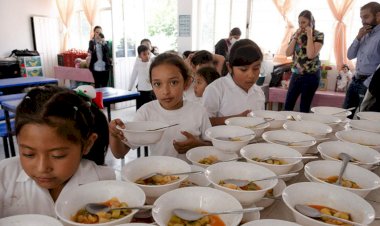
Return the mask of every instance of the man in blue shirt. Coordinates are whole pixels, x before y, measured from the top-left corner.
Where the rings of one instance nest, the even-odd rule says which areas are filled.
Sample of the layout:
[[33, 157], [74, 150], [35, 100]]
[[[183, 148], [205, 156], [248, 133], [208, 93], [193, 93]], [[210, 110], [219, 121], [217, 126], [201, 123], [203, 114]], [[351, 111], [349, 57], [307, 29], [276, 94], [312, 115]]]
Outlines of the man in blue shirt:
[[[362, 83], [373, 74], [380, 63], [380, 26], [376, 19], [376, 15], [380, 12], [380, 4], [376, 2], [370, 2], [360, 8], [360, 15], [363, 26], [359, 31], [355, 39], [349, 48], [347, 54], [348, 59], [352, 59], [357, 58], [356, 67], [356, 71], [351, 83], [346, 93], [346, 97], [343, 106], [344, 108], [359, 107], [367, 90], [367, 86]], [[351, 119], [354, 115], [356, 108], [352, 112]]]

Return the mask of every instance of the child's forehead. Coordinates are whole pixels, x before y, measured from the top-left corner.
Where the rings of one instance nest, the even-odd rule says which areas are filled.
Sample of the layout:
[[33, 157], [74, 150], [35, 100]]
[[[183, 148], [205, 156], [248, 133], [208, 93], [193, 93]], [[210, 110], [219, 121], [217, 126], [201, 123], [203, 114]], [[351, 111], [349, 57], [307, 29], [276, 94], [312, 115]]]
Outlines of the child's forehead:
[[152, 74], [152, 80], [161, 80], [179, 78], [183, 78], [183, 77], [180, 71], [176, 66], [169, 64], [161, 64], [163, 65], [159, 65], [153, 68], [152, 71], [151, 76]]

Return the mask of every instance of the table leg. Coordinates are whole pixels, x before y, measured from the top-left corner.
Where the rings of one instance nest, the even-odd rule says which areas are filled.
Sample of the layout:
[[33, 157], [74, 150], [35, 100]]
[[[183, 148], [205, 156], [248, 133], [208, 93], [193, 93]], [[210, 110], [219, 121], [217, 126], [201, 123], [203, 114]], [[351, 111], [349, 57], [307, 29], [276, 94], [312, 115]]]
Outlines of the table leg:
[[105, 105], [105, 106], [107, 109], [107, 114], [108, 122], [112, 121], [111, 120], [111, 106], [109, 105]]
[[9, 144], [10, 148], [11, 156], [16, 156], [15, 151], [15, 149], [13, 140], [11, 124], [10, 120], [9, 111], [4, 109], [4, 113], [7, 127], [8, 135]]

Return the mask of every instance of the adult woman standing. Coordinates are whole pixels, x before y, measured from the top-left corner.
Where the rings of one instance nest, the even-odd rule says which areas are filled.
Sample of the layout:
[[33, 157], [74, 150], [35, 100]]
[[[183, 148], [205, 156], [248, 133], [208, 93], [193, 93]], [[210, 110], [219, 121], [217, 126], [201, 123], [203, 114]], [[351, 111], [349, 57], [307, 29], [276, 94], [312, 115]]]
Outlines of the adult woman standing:
[[93, 32], [94, 30], [94, 38], [89, 41], [89, 45], [88, 52], [91, 56], [90, 65], [89, 63], [89, 68], [93, 75], [95, 83], [95, 88], [105, 87], [107, 86], [109, 78], [110, 63], [109, 54], [109, 50], [107, 42], [106, 42], [102, 33], [102, 28], [99, 26], [95, 26]]
[[309, 112], [311, 103], [315, 93], [319, 85], [321, 71], [320, 68], [321, 63], [319, 59], [319, 53], [323, 45], [324, 37], [324, 33], [315, 30], [315, 21], [311, 11], [305, 10], [300, 13], [298, 18], [299, 28], [292, 37], [286, 50], [286, 55], [293, 57], [292, 69], [292, 74], [286, 99], [285, 104], [285, 110], [292, 111], [299, 95], [301, 94], [300, 111], [303, 112]]

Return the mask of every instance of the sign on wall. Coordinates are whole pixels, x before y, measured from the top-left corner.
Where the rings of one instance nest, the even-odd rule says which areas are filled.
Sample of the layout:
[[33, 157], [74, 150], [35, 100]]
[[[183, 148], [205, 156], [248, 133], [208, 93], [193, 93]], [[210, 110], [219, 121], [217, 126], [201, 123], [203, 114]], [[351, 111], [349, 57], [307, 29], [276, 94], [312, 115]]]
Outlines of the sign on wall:
[[179, 24], [178, 29], [178, 36], [181, 37], [190, 37], [191, 35], [191, 15], [179, 15], [179, 19], [178, 20]]

